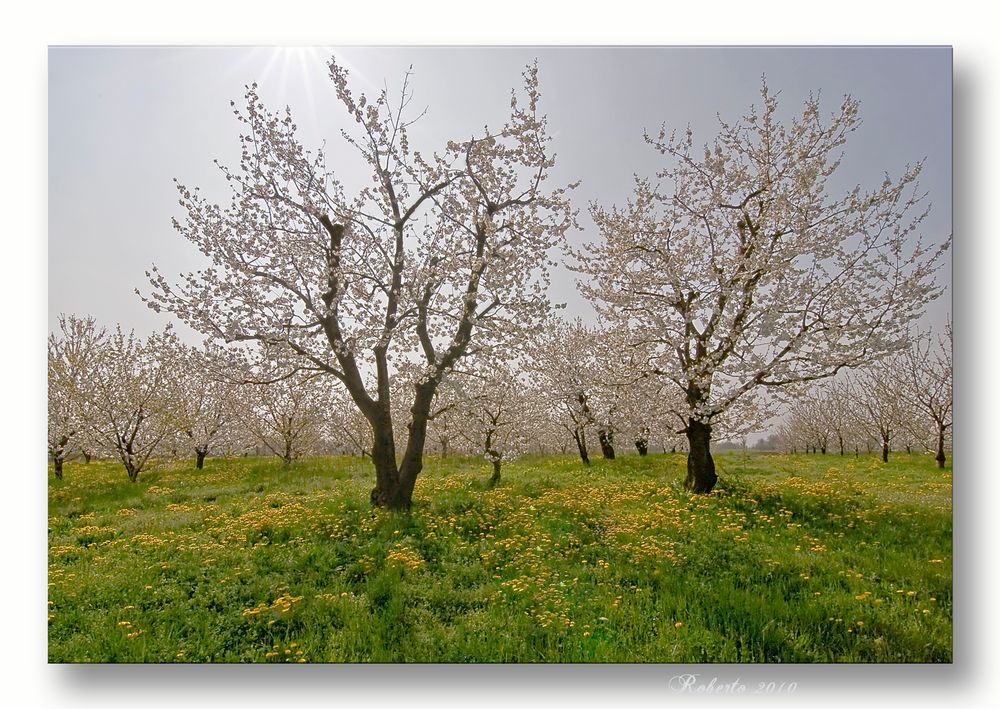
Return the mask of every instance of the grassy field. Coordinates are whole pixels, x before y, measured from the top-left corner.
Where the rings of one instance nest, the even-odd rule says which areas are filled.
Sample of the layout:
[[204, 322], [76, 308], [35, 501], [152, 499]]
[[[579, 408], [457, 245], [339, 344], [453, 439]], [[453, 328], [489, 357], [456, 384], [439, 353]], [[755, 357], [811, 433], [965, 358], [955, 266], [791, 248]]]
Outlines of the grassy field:
[[129, 484], [122, 468], [111, 463], [67, 464], [63, 482], [49, 475], [49, 659], [53, 662], [946, 662], [952, 661], [951, 468], [939, 472], [930, 457], [894, 455], [887, 466], [871, 456], [719, 454], [720, 486], [709, 496], [690, 496], [680, 488], [686, 461], [681, 454], [625, 457], [584, 468], [573, 457], [527, 458], [505, 467], [501, 486], [485, 491], [488, 464], [479, 460], [428, 461], [410, 514], [373, 510], [367, 505], [373, 472], [358, 459], [309, 459], [286, 468], [272, 459], [208, 460], [202, 472], [189, 463], [163, 464]]

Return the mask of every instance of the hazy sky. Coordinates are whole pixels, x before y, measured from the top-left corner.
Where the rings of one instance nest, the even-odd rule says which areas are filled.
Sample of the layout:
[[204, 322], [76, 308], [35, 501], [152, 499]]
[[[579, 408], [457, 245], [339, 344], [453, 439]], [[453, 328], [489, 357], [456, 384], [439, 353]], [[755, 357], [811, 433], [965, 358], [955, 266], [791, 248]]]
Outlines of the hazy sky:
[[[171, 227], [171, 217], [181, 216], [172, 177], [227, 201], [227, 192], [212, 159], [234, 166], [238, 161], [237, 125], [229, 100], [241, 101], [245, 84], [257, 80], [263, 98], [273, 108], [290, 105], [307, 148], [326, 140], [330, 162], [349, 185], [356, 158], [343, 150], [338, 129], [348, 126], [323, 65], [332, 52], [351, 70], [353, 91], [398, 87], [408, 66], [413, 65], [414, 106], [429, 110], [411, 132], [412, 147], [430, 153], [450, 138], [464, 139], [487, 124], [498, 127], [509, 113], [509, 95], [526, 63], [538, 59], [542, 98], [558, 157], [551, 184], [583, 180], [575, 194], [584, 231], [570, 235], [575, 243], [596, 234], [585, 209], [589, 201], [623, 202], [631, 192], [633, 173], [650, 176], [662, 164], [660, 156], [642, 140], [643, 129], [692, 127], [697, 143], [714, 137], [718, 116], [733, 122], [757, 100], [763, 74], [773, 92], [779, 90], [783, 116], [795, 114], [810, 91], [821, 91], [824, 113], [836, 111], [845, 92], [860, 100], [863, 124], [847, 143], [840, 184], [876, 185], [885, 170], [897, 176], [907, 163], [927, 159], [921, 183], [934, 207], [922, 230], [927, 240], [943, 240], [951, 231], [951, 49], [945, 48], [615, 48], [590, 47], [273, 49], [269, 48], [64, 48], [49, 49], [49, 329], [55, 329], [58, 313], [90, 314], [109, 327], [117, 323], [145, 334], [173, 320], [169, 315], [151, 313], [132, 291], [150, 291], [143, 273], [155, 262], [168, 278], [204, 266], [203, 258]], [[552, 298], [569, 304], [570, 315], [587, 313], [568, 272], [555, 277]], [[941, 324], [950, 310], [950, 293], [930, 308], [927, 323]], [[346, 176], [336, 164], [344, 154]]]

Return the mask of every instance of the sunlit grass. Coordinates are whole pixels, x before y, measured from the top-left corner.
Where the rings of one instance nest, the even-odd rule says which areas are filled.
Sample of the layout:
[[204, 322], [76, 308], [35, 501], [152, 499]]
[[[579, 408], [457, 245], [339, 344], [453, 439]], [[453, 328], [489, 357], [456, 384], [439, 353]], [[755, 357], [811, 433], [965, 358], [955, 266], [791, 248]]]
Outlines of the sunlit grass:
[[571, 457], [527, 458], [505, 467], [502, 484], [487, 491], [488, 463], [474, 459], [427, 462], [408, 515], [370, 509], [371, 464], [350, 458], [304, 460], [287, 468], [269, 459], [209, 460], [202, 472], [189, 463], [161, 464], [132, 484], [113, 463], [67, 464], [63, 482], [50, 477], [49, 530], [49, 660], [56, 662], [354, 662], [358, 661], [545, 662], [946, 662], [951, 660], [951, 473], [924, 456], [896, 455], [887, 466], [872, 457], [745, 455], [719, 455], [720, 486], [711, 496], [691, 496], [681, 489], [685, 463], [682, 455], [629, 456], [584, 467]]

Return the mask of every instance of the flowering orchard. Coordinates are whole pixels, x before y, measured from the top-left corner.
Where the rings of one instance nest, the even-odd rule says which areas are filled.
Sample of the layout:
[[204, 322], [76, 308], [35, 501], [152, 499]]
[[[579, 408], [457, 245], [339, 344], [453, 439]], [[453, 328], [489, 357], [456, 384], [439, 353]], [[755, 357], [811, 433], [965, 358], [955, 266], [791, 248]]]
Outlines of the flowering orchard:
[[[144, 340], [119, 329], [109, 334], [90, 319], [66, 318], [49, 342], [49, 451], [58, 477], [67, 458], [85, 453], [118, 458], [133, 481], [153, 459], [192, 456], [200, 469], [210, 454], [269, 453], [290, 462], [313, 453], [352, 452], [370, 461], [376, 475], [370, 503], [394, 509], [409, 508], [426, 453], [474, 452], [492, 461], [497, 482], [501, 464], [526, 451], [563, 453], [574, 446], [586, 466], [594, 440], [609, 461], [626, 451], [687, 450], [687, 489], [707, 494], [717, 482], [711, 439], [744, 437], [780, 413], [787, 447], [844, 449], [876, 437], [886, 459], [891, 445], [935, 449], [942, 466], [951, 426], [950, 342], [912, 333], [925, 305], [945, 289], [936, 276], [951, 240], [927, 247], [920, 231], [928, 210], [918, 184], [920, 163], [870, 188], [839, 189], [841, 156], [860, 120], [859, 104], [848, 96], [829, 117], [812, 96], [793, 120], [780, 122], [776, 97], [764, 84], [758, 105], [700, 147], [690, 131], [646, 134], [645, 141], [667, 161], [654, 178], [636, 177], [633, 197], [623, 206], [590, 205], [597, 241], [570, 248], [566, 235], [582, 226], [570, 198], [577, 183], [550, 186], [555, 157], [536, 64], [525, 68], [522, 86], [511, 92], [506, 121], [437, 146], [411, 146], [415, 92], [408, 71], [398, 93], [356, 94], [345, 68], [331, 59], [328, 79], [352, 126], [330, 145], [312, 149], [301, 143], [291, 109], [268, 110], [254, 83], [232, 110], [240, 128], [238, 165], [217, 165], [231, 192], [228, 203], [217, 203], [178, 181], [181, 215], [173, 225], [211, 264], [174, 280], [153, 267], [143, 299], [153, 311], [170, 313], [208, 338], [200, 349], [183, 345], [169, 328]], [[599, 312], [597, 322], [565, 322], [547, 296], [553, 269], [565, 267], [580, 273], [579, 288]], [[335, 170], [351, 161], [371, 178], [361, 188], [348, 189]]]

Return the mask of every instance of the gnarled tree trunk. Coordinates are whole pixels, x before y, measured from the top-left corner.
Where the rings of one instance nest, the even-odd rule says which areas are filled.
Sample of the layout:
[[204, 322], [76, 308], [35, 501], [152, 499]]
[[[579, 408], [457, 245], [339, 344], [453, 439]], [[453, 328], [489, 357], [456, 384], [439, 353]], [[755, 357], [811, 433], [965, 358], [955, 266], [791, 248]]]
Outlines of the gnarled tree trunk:
[[196, 469], [202, 470], [204, 466], [204, 461], [207, 454], [207, 448], [195, 448], [196, 458]]
[[634, 443], [638, 453], [640, 456], [644, 456], [648, 454], [649, 432], [648, 427], [643, 426], [638, 431], [634, 439]]
[[493, 472], [486, 485], [487, 489], [492, 489], [501, 481], [501, 474], [502, 458], [498, 455], [492, 455], [490, 459], [492, 463]]
[[613, 432], [607, 428], [601, 427], [598, 431], [598, 435], [603, 457], [610, 460], [615, 459], [615, 451], [613, 443]]
[[573, 433], [574, 439], [578, 447], [578, 451], [582, 461], [586, 465], [590, 465], [590, 462], [585, 439], [585, 433], [582, 427], [577, 427]]
[[689, 444], [689, 450], [687, 462], [687, 475], [684, 486], [687, 490], [698, 493], [710, 493], [717, 482], [714, 461], [710, 453], [711, 425], [693, 419], [689, 419], [686, 431]]
[[372, 459], [376, 469], [376, 485], [370, 496], [372, 505], [385, 507], [392, 510], [406, 510], [410, 508], [416, 480], [422, 469], [422, 457], [426, 443], [428, 423], [436, 382], [431, 380], [416, 387], [416, 393], [411, 410], [411, 420], [408, 426], [408, 439], [401, 463], [397, 466], [395, 455], [395, 443], [391, 415], [386, 405], [372, 421], [374, 443]]

